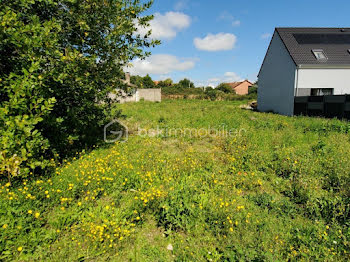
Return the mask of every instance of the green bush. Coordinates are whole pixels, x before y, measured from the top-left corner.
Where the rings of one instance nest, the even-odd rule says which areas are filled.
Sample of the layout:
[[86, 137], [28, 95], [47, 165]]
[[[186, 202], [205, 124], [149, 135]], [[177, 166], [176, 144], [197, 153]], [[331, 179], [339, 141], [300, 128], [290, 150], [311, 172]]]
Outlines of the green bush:
[[208, 100], [209, 99], [213, 101], [217, 100], [221, 93], [222, 96], [223, 92], [222, 91], [214, 90], [210, 90], [206, 92], [206, 96]]
[[97, 142], [103, 135], [101, 127], [107, 122], [110, 115], [108, 94], [112, 89], [122, 86], [119, 79], [123, 74], [122, 67], [135, 57], [145, 57], [148, 53], [143, 52], [143, 47], [152, 47], [160, 42], [153, 41], [135, 34], [135, 19], [141, 25], [147, 25], [153, 16], [139, 17], [141, 13], [150, 7], [151, 3], [142, 4], [138, 1], [100, 1], [16, 0], [0, 1], [0, 131], [0, 167], [0, 175], [13, 176], [27, 176], [31, 170], [36, 172], [45, 168], [52, 157], [64, 157]]
[[220, 85], [216, 87], [216, 90], [219, 90], [223, 92], [228, 94], [233, 93], [235, 93], [235, 91], [229, 84], [225, 83], [221, 83]]
[[185, 88], [177, 86], [171, 86], [169, 87], [162, 87], [162, 94], [167, 95], [197, 95], [204, 94], [204, 93], [203, 89], [199, 88]]
[[[56, 100], [52, 98], [45, 99], [41, 97], [34, 97], [38, 90], [38, 86], [36, 86], [37, 78], [33, 76], [25, 69], [22, 75], [11, 74], [8, 79], [2, 82], [2, 95], [8, 98], [1, 103], [0, 116], [0, 123], [2, 127], [0, 130], [0, 174], [5, 174], [10, 182], [11, 177], [20, 176], [26, 176], [30, 170], [37, 168], [44, 168], [49, 165], [49, 161], [44, 157], [49, 147], [49, 142], [37, 128], [37, 125], [42, 122], [52, 109]], [[31, 66], [30, 71], [34, 70], [35, 66]]]
[[151, 77], [148, 74], [144, 77], [138, 76], [131, 76], [131, 83], [136, 85], [137, 87], [142, 88], [157, 88], [156, 84], [153, 81]]
[[249, 87], [248, 92], [249, 96], [250, 95], [254, 94], [257, 95], [258, 87], [257, 85], [252, 85], [254, 86]]
[[195, 88], [194, 83], [189, 80], [190, 79], [185, 78], [185, 79], [179, 81], [179, 83], [174, 86], [177, 88], [185, 88], [183, 89], [191, 88]]

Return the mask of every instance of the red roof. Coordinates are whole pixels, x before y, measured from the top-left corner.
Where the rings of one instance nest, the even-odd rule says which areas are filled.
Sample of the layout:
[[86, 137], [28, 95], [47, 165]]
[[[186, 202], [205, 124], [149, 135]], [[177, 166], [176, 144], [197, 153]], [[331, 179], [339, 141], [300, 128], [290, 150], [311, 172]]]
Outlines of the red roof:
[[245, 82], [247, 82], [251, 85], [253, 85], [253, 83], [249, 82], [251, 81], [246, 80], [238, 82], [226, 83], [227, 84], [232, 88], [234, 89], [235, 88]]

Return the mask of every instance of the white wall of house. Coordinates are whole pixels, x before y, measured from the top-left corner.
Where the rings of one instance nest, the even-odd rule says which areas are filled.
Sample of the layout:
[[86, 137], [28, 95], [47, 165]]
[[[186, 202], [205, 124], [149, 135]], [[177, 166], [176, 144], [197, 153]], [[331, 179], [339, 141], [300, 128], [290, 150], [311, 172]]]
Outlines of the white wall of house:
[[294, 107], [294, 96], [296, 73], [296, 66], [279, 36], [277, 32], [275, 32], [272, 39], [270, 46], [258, 77], [259, 84], [258, 93], [258, 110], [265, 112], [271, 111], [285, 115], [293, 115]]
[[313, 69], [298, 69], [298, 77], [296, 95], [299, 96], [309, 95], [312, 88], [318, 89], [319, 88], [334, 88], [334, 95], [350, 94], [350, 69], [321, 68]]

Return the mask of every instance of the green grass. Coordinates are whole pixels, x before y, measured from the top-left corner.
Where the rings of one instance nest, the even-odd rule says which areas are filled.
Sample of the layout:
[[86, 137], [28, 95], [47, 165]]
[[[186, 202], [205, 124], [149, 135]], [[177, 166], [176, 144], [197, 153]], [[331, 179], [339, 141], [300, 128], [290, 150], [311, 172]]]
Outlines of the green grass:
[[[49, 178], [35, 178], [10, 185], [3, 181], [0, 186], [0, 259], [23, 261], [224, 261], [249, 260], [260, 261], [305, 260], [346, 261], [350, 259], [349, 250], [350, 143], [349, 138], [350, 124], [344, 121], [302, 117], [291, 117], [247, 111], [239, 108], [240, 102], [214, 102], [194, 100], [166, 100], [161, 103], [150, 103], [144, 102], [121, 105], [130, 134], [128, 141], [77, 155], [76, 159], [57, 167], [56, 173]], [[197, 132], [165, 135], [156, 130], [188, 129], [193, 130], [208, 129], [243, 130], [239, 136], [203, 136]], [[140, 137], [138, 130], [149, 131], [152, 137]]]

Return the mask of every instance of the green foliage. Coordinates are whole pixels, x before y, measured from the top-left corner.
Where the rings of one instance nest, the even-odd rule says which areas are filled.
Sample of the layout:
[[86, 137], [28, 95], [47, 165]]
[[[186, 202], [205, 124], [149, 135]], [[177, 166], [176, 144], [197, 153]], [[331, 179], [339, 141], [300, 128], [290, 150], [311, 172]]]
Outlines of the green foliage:
[[221, 94], [221, 96], [224, 95], [224, 92], [220, 90], [211, 89], [213, 90], [207, 89], [205, 92], [207, 98], [208, 98], [212, 101], [214, 101], [218, 99]]
[[143, 76], [142, 84], [142, 88], [155, 88], [156, 86], [151, 77], [147, 74], [144, 78]]
[[173, 86], [173, 82], [172, 79], [169, 78], [161, 81], [160, 80], [157, 86], [158, 87], [162, 88], [166, 87], [170, 87]]
[[108, 119], [108, 92], [121, 85], [120, 80], [123, 66], [136, 57], [142, 58], [149, 54], [143, 51], [143, 47], [152, 47], [160, 42], [147, 39], [149, 34], [145, 37], [135, 34], [135, 21], [145, 27], [153, 16], [140, 17], [141, 13], [150, 7], [151, 2], [142, 3], [138, 1], [99, 1], [13, 0], [0, 2], [0, 118], [1, 132], [0, 165], [4, 167], [0, 169], [0, 174], [10, 176], [20, 175], [25, 176], [32, 170], [39, 171], [47, 166], [47, 160], [58, 155], [64, 157], [78, 149], [90, 146], [102, 137], [101, 128]]
[[162, 87], [162, 94], [165, 98], [174, 99], [180, 99], [178, 98], [189, 99], [207, 100], [216, 101], [221, 101], [225, 100], [225, 101], [248, 100], [252, 100], [257, 98], [257, 94], [253, 93], [248, 95], [238, 95], [232, 92], [230, 93], [226, 93], [220, 90], [208, 87], [203, 90], [203, 88], [182, 88], [175, 85], [170, 87]]
[[257, 95], [258, 87], [257, 85], [255, 85], [251, 86], [248, 90], [248, 94], [250, 95], [254, 94]]
[[138, 76], [131, 76], [131, 83], [137, 85], [137, 87], [142, 88], [154, 88], [158, 87], [156, 85], [150, 76], [148, 74], [144, 77]]
[[177, 87], [178, 88], [193, 88], [195, 87], [193, 81], [192, 83], [189, 79], [185, 78], [185, 79], [178, 81], [180, 82], [176, 85]]
[[163, 87], [162, 90], [162, 94], [167, 95], [197, 95], [202, 94], [204, 93], [203, 89], [199, 88], [185, 88], [174, 86], [170, 86], [172, 87]]
[[216, 90], [219, 90], [225, 93], [235, 93], [235, 91], [229, 84], [225, 83], [223, 83], [219, 84], [216, 88]]
[[133, 84], [138, 85], [136, 86], [141, 87], [143, 85], [142, 80], [143, 82], [143, 77], [137, 75], [135, 76], [131, 76], [130, 78], [130, 82]]
[[45, 158], [45, 154], [49, 147], [49, 142], [36, 127], [37, 127], [51, 111], [56, 101], [54, 97], [46, 99], [35, 96], [39, 91], [36, 85], [38, 79], [30, 73], [35, 70], [36, 65], [32, 65], [29, 71], [24, 70], [22, 75], [16, 75], [12, 72], [7, 79], [2, 81], [3, 86], [2, 95], [8, 98], [2, 102], [0, 110], [0, 124], [3, 128], [0, 129], [0, 174], [7, 175], [9, 182], [12, 177], [19, 176], [24, 177], [28, 175], [30, 171], [39, 168], [43, 169], [49, 165], [49, 161]]

